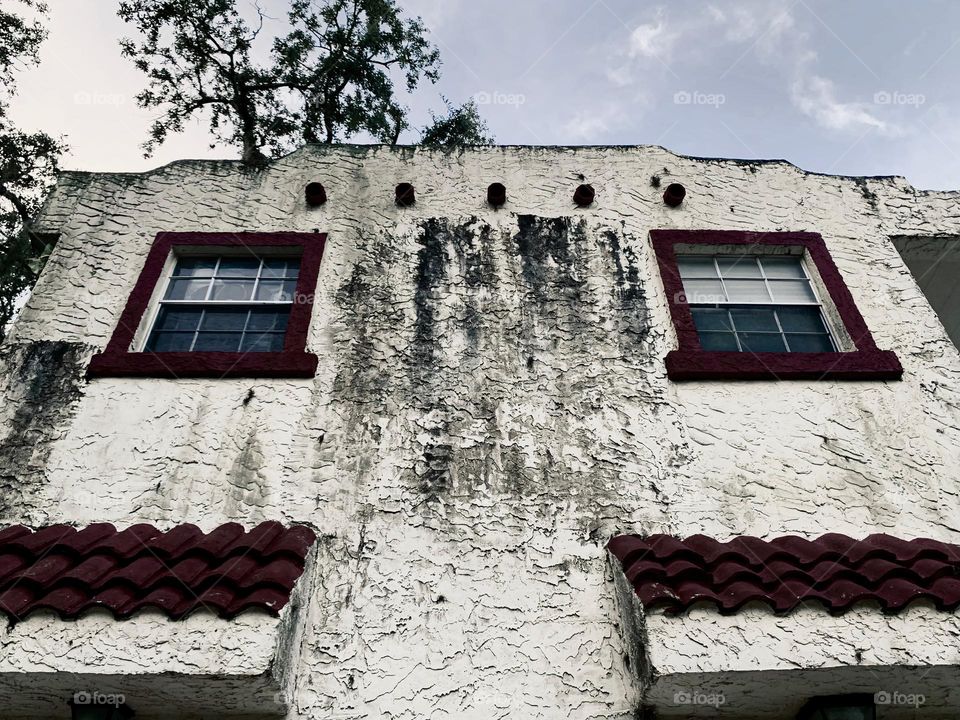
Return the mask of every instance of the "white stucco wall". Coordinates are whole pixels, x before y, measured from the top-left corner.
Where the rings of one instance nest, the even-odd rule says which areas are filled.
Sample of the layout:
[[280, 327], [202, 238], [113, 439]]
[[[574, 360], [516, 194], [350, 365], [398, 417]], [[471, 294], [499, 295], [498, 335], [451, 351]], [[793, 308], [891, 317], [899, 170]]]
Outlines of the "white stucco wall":
[[[895, 616], [885, 615], [878, 606], [865, 603], [840, 616], [832, 616], [816, 603], [785, 616], [775, 616], [769, 608], [757, 605], [726, 616], [709, 607], [694, 608], [680, 618], [657, 613], [646, 616], [649, 659], [660, 675], [647, 700], [659, 706], [661, 717], [717, 716], [719, 710], [725, 717], [792, 718], [808, 696], [862, 692], [880, 695], [879, 719], [906, 718], [954, 718], [960, 714], [960, 690], [956, 683], [960, 654], [960, 617], [919, 602]], [[784, 682], [794, 691], [792, 703], [784, 689]], [[712, 705], [707, 701], [712, 696], [723, 700]]]
[[[116, 621], [109, 612], [90, 612], [75, 621], [62, 621], [50, 612], [38, 612], [0, 633], [0, 691], [3, 718], [69, 717], [65, 702], [76, 694], [79, 701], [110, 703], [104, 696], [124, 696], [135, 706], [139, 716], [167, 716], [188, 698], [188, 706], [199, 711], [190, 718], [219, 711], [238, 715], [282, 711], [284, 690], [272, 671], [278, 649], [279, 619], [253, 611], [228, 622], [207, 613], [196, 613], [181, 621], [172, 623], [159, 611], [143, 611], [132, 621]], [[186, 719], [189, 715], [181, 711], [173, 715]]]
[[[4, 349], [7, 372], [0, 372], [8, 437], [0, 442], [0, 520], [6, 523], [93, 522], [215, 525], [269, 519], [309, 523], [322, 535], [290, 718], [630, 718], [639, 701], [620, 633], [603, 547], [618, 532], [708, 533], [715, 536], [885, 532], [959, 540], [957, 466], [960, 459], [960, 357], [888, 237], [960, 233], [960, 193], [917, 193], [901, 179], [858, 180], [807, 174], [787, 164], [697, 160], [656, 148], [489, 148], [455, 153], [347, 147], [304, 149], [255, 174], [233, 163], [183, 162], [141, 175], [74, 176], [48, 207], [47, 223], [62, 239]], [[906, 370], [902, 382], [670, 383], [661, 360], [676, 342], [646, 233], [655, 227], [821, 232], [880, 348], [896, 350]], [[294, 230], [328, 232], [308, 348], [321, 358], [314, 380], [79, 380], [86, 357], [106, 343], [157, 231]], [[688, 198], [678, 210], [665, 207], [650, 176], [684, 183]], [[331, 200], [319, 210], [304, 207], [301, 188], [309, 181], [323, 181]], [[393, 187], [404, 180], [417, 186], [417, 205], [404, 210], [393, 205]], [[507, 185], [509, 203], [497, 212], [485, 205], [486, 186], [496, 180]], [[598, 191], [593, 207], [578, 210], [570, 200], [576, 184], [587, 181]], [[523, 214], [571, 221], [533, 221], [524, 244], [516, 239]], [[42, 374], [59, 347], [62, 372]]]

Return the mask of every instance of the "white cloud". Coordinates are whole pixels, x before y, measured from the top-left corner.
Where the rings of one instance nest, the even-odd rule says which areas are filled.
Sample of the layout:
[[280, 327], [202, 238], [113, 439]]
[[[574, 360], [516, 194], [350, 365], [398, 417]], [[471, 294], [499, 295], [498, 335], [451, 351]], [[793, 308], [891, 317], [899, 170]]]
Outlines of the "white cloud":
[[565, 124], [562, 129], [564, 136], [577, 141], [596, 142], [596, 138], [610, 129], [606, 119], [589, 112], [579, 112]]
[[403, 4], [404, 16], [409, 17], [419, 16], [430, 31], [436, 32], [449, 22], [457, 10], [455, 3], [448, 0], [406, 0]]
[[794, 26], [794, 19], [791, 11], [793, 4], [789, 4], [779, 0], [775, 2], [763, 2], [758, 6], [754, 4], [742, 5], [734, 5], [725, 12], [711, 7], [711, 15], [715, 24], [711, 31], [723, 30], [723, 36], [726, 41], [733, 43], [755, 42], [758, 49], [764, 51], [770, 50], [783, 40], [784, 34]]
[[626, 87], [632, 84], [634, 79], [629, 67], [624, 65], [617, 67], [605, 69], [605, 75], [611, 83], [617, 87]]
[[[725, 6], [709, 5], [701, 12], [672, 16], [663, 7], [657, 8], [652, 17], [635, 27], [630, 33], [618, 55], [636, 63], [655, 60], [665, 66], [674, 62], [677, 48], [683, 47], [682, 62], [709, 62], [722, 45], [748, 45], [744, 50], [752, 51], [774, 62], [782, 61], [784, 52], [791, 52], [786, 46], [794, 20], [788, 0], [742, 0]], [[608, 78], [618, 87], [623, 87], [629, 65], [607, 72]]]
[[[819, 58], [811, 48], [811, 36], [797, 29], [793, 0], [740, 0], [736, 2], [710, 4], [700, 13], [670, 15], [663, 7], [631, 32], [627, 46], [620, 55], [629, 58], [623, 64], [612, 63], [605, 76], [618, 89], [634, 83], [632, 70], [635, 63], [654, 57], [664, 63], [701, 66], [715, 62], [718, 57], [730, 58], [730, 65], [717, 67], [718, 84], [749, 55], [783, 85], [793, 106], [823, 128], [839, 131], [854, 131], [872, 128], [888, 136], [901, 134], [901, 130], [882, 116], [875, 105], [841, 100], [834, 81], [815, 72]], [[673, 51], [682, 47], [684, 52], [672, 58]]]
[[839, 131], [867, 127], [872, 127], [885, 134], [900, 134], [896, 126], [887, 123], [870, 112], [866, 104], [854, 102], [842, 102], [837, 99], [835, 86], [832, 81], [815, 74], [801, 74], [794, 82], [791, 88], [791, 98], [795, 106], [803, 113], [825, 128]]
[[616, 103], [611, 103], [603, 107], [579, 111], [564, 124], [561, 129], [563, 136], [575, 141], [581, 141], [587, 143], [597, 143], [601, 141], [604, 134], [612, 130], [624, 120], [625, 113], [622, 107]]
[[679, 33], [668, 28], [666, 23], [662, 16], [662, 11], [658, 11], [658, 18], [656, 22], [641, 24], [634, 29], [629, 38], [628, 57], [633, 58], [641, 57], [648, 58], [657, 58], [665, 62], [669, 57], [675, 42], [679, 38]]

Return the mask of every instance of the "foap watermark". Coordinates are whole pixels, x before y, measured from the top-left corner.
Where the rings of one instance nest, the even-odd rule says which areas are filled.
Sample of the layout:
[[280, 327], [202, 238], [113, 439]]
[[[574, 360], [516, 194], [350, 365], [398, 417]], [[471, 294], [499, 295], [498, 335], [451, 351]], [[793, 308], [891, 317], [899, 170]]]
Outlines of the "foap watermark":
[[898, 91], [881, 90], [874, 94], [874, 103], [878, 105], [893, 105], [918, 107], [925, 104], [926, 100], [925, 95], [918, 93], [909, 93]]
[[689, 292], [683, 291], [673, 295], [674, 304], [716, 304], [726, 302], [726, 297], [722, 292], [718, 293], [714, 293], [698, 291]]
[[924, 695], [919, 693], [905, 693], [898, 691], [879, 691], [874, 696], [874, 703], [879, 706], [904, 706], [918, 708], [925, 703], [926, 699]]
[[681, 105], [699, 105], [710, 106], [717, 108], [725, 104], [726, 99], [724, 94], [716, 93], [708, 93], [697, 91], [691, 91], [681, 90], [674, 93], [673, 100], [674, 104]]
[[126, 101], [126, 96], [121, 94], [113, 93], [94, 93], [86, 91], [81, 91], [74, 94], [74, 102], [76, 105], [95, 106], [118, 106], [123, 105]]
[[97, 691], [89, 691], [85, 690], [75, 692], [72, 697], [72, 704], [79, 706], [87, 706], [91, 705], [102, 706], [108, 706], [118, 708], [125, 704], [125, 696], [120, 693], [105, 693]]
[[497, 91], [481, 91], [474, 94], [473, 99], [477, 105], [502, 105], [518, 107], [526, 102], [525, 95], [517, 93], [508, 93]]
[[694, 706], [707, 706], [718, 708], [726, 702], [723, 692], [711, 690], [679, 690], [674, 693], [673, 700], [675, 705]]
[[304, 293], [296, 292], [291, 297], [293, 304], [298, 305], [314, 305], [316, 297], [314, 293]]

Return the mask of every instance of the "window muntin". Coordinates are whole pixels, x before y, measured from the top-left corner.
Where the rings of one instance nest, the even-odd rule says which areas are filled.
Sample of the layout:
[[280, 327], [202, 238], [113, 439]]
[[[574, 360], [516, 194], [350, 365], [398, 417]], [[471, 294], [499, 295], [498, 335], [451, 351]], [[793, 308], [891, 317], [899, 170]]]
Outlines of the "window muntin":
[[725, 255], [688, 255], [677, 257], [677, 265], [702, 349], [706, 351], [750, 352], [836, 352], [836, 345], [824, 319], [821, 305], [800, 258], [795, 256]]
[[287, 324], [294, 297], [300, 266], [300, 258], [221, 255], [179, 257], [167, 282], [144, 350], [151, 352], [279, 352], [283, 351]]

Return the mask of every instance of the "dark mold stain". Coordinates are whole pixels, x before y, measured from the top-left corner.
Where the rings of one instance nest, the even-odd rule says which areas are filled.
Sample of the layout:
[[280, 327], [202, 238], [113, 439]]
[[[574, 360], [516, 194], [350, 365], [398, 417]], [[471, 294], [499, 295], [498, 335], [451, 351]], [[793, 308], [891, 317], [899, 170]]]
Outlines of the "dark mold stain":
[[392, 287], [387, 269], [397, 261], [398, 252], [388, 239], [373, 239], [365, 232], [357, 231], [353, 243], [363, 253], [352, 269], [349, 280], [338, 289], [335, 299], [341, 313], [337, 324], [339, 345], [344, 351], [333, 385], [334, 395], [340, 403], [349, 403], [356, 407], [381, 408], [393, 394], [395, 390], [392, 374], [385, 371], [393, 359], [388, 356], [384, 357], [376, 342], [378, 338], [387, 337], [406, 322], [397, 289]]
[[[335, 452], [338, 471], [363, 483], [384, 459], [379, 429], [386, 424], [399, 425], [412, 442], [397, 465], [407, 501], [418, 517], [436, 527], [453, 521], [463, 532], [463, 516], [528, 517], [545, 526], [555, 523], [570, 499], [583, 510], [585, 527], [598, 526], [618, 511], [616, 493], [622, 466], [618, 453], [579, 420], [615, 404], [621, 371], [638, 372], [632, 391], [647, 392], [643, 365], [651, 361], [648, 349], [649, 322], [636, 245], [618, 229], [588, 230], [587, 218], [520, 216], [513, 225], [494, 228], [478, 217], [423, 219], [412, 241], [357, 231], [355, 267], [336, 294], [339, 313], [330, 323], [340, 348], [332, 401], [340, 418]], [[533, 418], [518, 413], [513, 401], [526, 398], [542, 406]], [[573, 445], [592, 467], [573, 469], [563, 447]], [[498, 509], [477, 509], [471, 498], [497, 498]], [[608, 372], [593, 361], [602, 352]]]
[[25, 504], [29, 504], [29, 493], [45, 481], [45, 466], [51, 451], [51, 446], [72, 420], [82, 393], [85, 364], [93, 349], [83, 344], [57, 341], [41, 341], [7, 347], [3, 358], [10, 382], [5, 395], [17, 406], [7, 425], [7, 433], [0, 443], [0, 509], [5, 517], [14, 511], [21, 520]]
[[878, 195], [869, 188], [866, 178], [859, 177], [854, 179], [854, 181], [861, 194], [873, 210], [878, 210]]
[[411, 350], [411, 368], [415, 376], [415, 385], [423, 385], [428, 383], [430, 377], [436, 374], [435, 358], [437, 346], [436, 310], [435, 306], [441, 293], [445, 289], [449, 259], [446, 250], [447, 233], [440, 220], [432, 219], [426, 222], [418, 241], [421, 246], [417, 256], [416, 279], [414, 302], [416, 311], [414, 327], [414, 339]]
[[422, 502], [432, 503], [447, 495], [451, 489], [452, 483], [452, 468], [454, 453], [454, 449], [451, 444], [442, 442], [442, 434], [434, 431], [435, 442], [424, 448], [421, 459], [421, 466], [418, 470], [420, 477], [420, 485], [419, 490]]
[[621, 338], [628, 338], [635, 344], [644, 341], [650, 333], [650, 321], [649, 312], [646, 302], [646, 296], [641, 280], [636, 256], [631, 247], [622, 245], [618, 233], [608, 230], [603, 235], [615, 268], [616, 281], [614, 310], [616, 314], [617, 329]]
[[530, 215], [519, 215], [518, 220], [519, 231], [515, 237], [516, 246], [519, 253], [527, 292], [536, 302], [544, 303], [555, 289], [573, 303], [580, 301], [580, 290], [585, 283], [582, 272], [583, 268], [577, 264], [578, 246], [585, 241], [585, 223], [581, 221], [571, 228], [571, 218], [541, 218]]
[[[435, 357], [444, 329], [437, 328], [436, 306], [445, 296], [459, 295], [464, 307], [461, 325], [466, 337], [468, 348], [466, 354], [475, 356], [483, 334], [484, 314], [479, 295], [482, 289], [495, 290], [497, 283], [496, 267], [493, 255], [490, 226], [473, 218], [457, 223], [441, 218], [432, 218], [421, 224], [418, 242], [421, 246], [417, 254], [416, 283], [414, 297], [416, 312], [414, 339], [411, 356], [415, 385], [421, 387], [430, 384], [430, 379], [438, 372]], [[456, 259], [458, 272], [464, 284], [462, 289], [454, 284], [452, 263]]]

